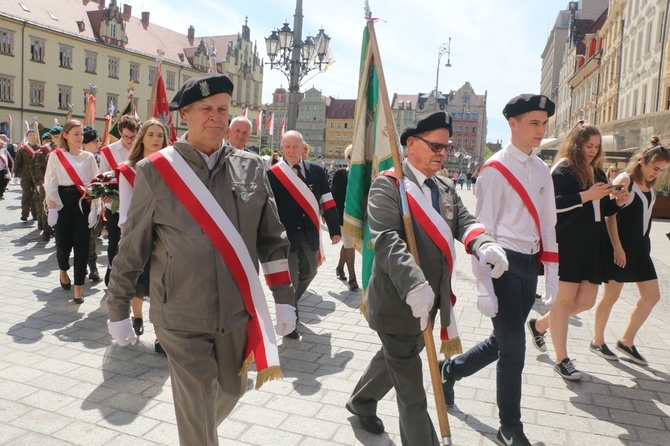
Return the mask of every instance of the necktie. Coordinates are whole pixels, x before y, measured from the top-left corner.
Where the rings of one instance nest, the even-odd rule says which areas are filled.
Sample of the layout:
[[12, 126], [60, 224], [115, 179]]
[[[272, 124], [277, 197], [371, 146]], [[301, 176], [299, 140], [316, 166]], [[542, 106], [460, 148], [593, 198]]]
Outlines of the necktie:
[[440, 212], [439, 205], [439, 195], [437, 186], [433, 179], [429, 178], [424, 181], [424, 182], [431, 192], [431, 199], [433, 208], [439, 213]]
[[292, 166], [294, 170], [295, 170], [298, 177], [305, 183], [306, 183], [306, 180], [299, 165], [297, 164]]

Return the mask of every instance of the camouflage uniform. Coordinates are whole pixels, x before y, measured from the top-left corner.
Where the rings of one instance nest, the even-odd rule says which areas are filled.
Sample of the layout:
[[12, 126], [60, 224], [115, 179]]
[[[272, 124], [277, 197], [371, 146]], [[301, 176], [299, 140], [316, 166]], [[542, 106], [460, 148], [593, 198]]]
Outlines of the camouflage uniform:
[[48, 155], [42, 147], [31, 160], [30, 166], [36, 191], [34, 195], [34, 205], [37, 213], [38, 225], [42, 227], [44, 240], [49, 240], [52, 231], [51, 228], [48, 224], [47, 219], [48, 215], [45, 209], [45, 203], [46, 195], [44, 187], [44, 179], [46, 168]]
[[[27, 220], [29, 213], [32, 213], [33, 219], [37, 219], [36, 206], [34, 197], [35, 193], [35, 187], [31, 165], [33, 157], [26, 148], [22, 147], [16, 153], [14, 168], [14, 173], [16, 177], [20, 177], [22, 190], [21, 209], [21, 220]], [[30, 146], [36, 153], [40, 150], [40, 146]]]

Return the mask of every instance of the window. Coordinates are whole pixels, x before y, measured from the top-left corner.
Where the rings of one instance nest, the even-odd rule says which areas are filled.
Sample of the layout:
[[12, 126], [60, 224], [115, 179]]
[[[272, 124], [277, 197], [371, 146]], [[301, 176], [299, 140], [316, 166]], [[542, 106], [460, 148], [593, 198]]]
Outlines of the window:
[[86, 51], [85, 54], [85, 72], [95, 74], [97, 69], [97, 54], [95, 53], [90, 52]]
[[156, 69], [154, 68], [150, 68], [149, 71], [149, 78], [148, 85], [151, 86], [153, 85], [154, 80], [156, 72]]
[[72, 67], [72, 56], [73, 48], [69, 46], [63, 45], [59, 45], [60, 67], [71, 69]]
[[652, 21], [649, 21], [647, 28], [647, 43], [646, 52], [647, 52], [651, 51], [653, 42], [653, 25]]
[[342, 138], [343, 141], [347, 141], [347, 135], [343, 135]]
[[136, 83], [139, 83], [139, 79], [140, 65], [137, 63], [130, 62], [130, 68], [129, 75], [130, 73], [130, 78], [129, 80]]
[[116, 39], [116, 22], [110, 22], [110, 37], [114, 39]]
[[478, 120], [478, 113], [477, 111], [473, 111], [472, 114], [472, 119], [474, 120]]
[[459, 123], [457, 127], [457, 130], [459, 133], [462, 132], [462, 123]]
[[348, 127], [348, 123], [344, 123], [344, 128], [347, 129]]
[[118, 96], [116, 95], [109, 95], [108, 93], [107, 98], [107, 107], [108, 111], [111, 111], [110, 115], [111, 114], [113, 113], [112, 109], [113, 107], [113, 110], [118, 110]]
[[44, 63], [45, 45], [45, 41], [31, 37], [31, 60], [34, 61]]
[[44, 83], [37, 81], [30, 81], [30, 105], [43, 106], [44, 102]]
[[469, 133], [470, 129], [470, 128], [469, 124], [465, 124], [464, 131], [465, 133]]
[[110, 57], [109, 59], [108, 66], [108, 75], [110, 78], [114, 78], [118, 79], [119, 75], [119, 59]]
[[72, 88], [66, 86], [62, 86], [58, 85], [58, 108], [64, 110], [68, 110], [71, 102]]
[[13, 102], [13, 86], [14, 78], [4, 76], [0, 76], [0, 102]]
[[169, 70], [166, 74], [166, 89], [169, 90], [175, 90], [175, 73], [173, 72], [169, 72]]
[[0, 54], [9, 55], [13, 55], [13, 47], [14, 33], [10, 31], [4, 30], [0, 30]]

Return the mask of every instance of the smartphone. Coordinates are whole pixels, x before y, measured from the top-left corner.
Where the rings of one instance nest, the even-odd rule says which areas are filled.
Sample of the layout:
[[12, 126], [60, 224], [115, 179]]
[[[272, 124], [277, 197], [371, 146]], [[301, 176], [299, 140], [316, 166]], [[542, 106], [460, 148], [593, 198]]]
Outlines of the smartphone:
[[624, 186], [623, 184], [616, 184], [612, 186], [615, 192], [617, 192], [622, 190]]

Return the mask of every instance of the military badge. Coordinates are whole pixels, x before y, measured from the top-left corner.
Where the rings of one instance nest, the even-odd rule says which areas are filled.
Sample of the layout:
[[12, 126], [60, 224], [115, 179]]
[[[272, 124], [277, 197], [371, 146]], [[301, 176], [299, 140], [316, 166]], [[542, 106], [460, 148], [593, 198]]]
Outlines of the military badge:
[[546, 99], [548, 99], [544, 96], [541, 96], [539, 104], [539, 108], [543, 110], [546, 106]]
[[240, 199], [245, 203], [249, 201], [249, 195], [246, 191], [242, 191], [240, 195]]
[[201, 95], [204, 97], [206, 97], [210, 95], [210, 91], [209, 86], [206, 81], [203, 81], [198, 84], [200, 88]]

